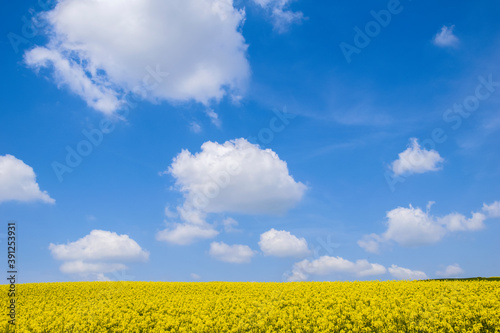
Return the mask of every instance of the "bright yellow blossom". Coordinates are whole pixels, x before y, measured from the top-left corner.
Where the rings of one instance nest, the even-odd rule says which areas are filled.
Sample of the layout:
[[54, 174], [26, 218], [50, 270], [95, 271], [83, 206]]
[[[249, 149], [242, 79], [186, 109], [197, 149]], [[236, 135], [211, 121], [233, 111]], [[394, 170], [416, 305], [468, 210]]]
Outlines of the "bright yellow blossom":
[[[131, 282], [36, 283], [17, 285], [17, 314], [15, 332], [49, 333], [54, 332], [128, 332], [132, 333], [141, 332], [280, 332], [284, 333], [339, 332], [406, 332], [500, 332], [500, 281], [419, 281], [385, 282], [371, 281], [367, 282], [308, 282], [286, 283], [231, 283], [221, 282], [199, 283]], [[8, 301], [7, 286], [3, 284], [0, 288], [0, 299], [5, 306]], [[0, 325], [0, 332], [13, 332], [5, 316]]]

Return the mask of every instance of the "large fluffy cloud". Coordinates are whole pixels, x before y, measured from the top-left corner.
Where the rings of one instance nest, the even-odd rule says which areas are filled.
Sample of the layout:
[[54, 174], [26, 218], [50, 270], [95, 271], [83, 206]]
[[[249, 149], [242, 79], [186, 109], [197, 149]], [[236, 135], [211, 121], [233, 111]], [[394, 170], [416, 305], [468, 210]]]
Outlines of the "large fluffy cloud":
[[176, 184], [186, 197], [186, 206], [199, 208], [206, 212], [233, 212], [251, 214], [282, 214], [288, 210], [300, 201], [306, 189], [305, 185], [296, 181], [290, 176], [286, 162], [282, 161], [275, 152], [269, 149], [262, 149], [244, 139], [237, 139], [221, 144], [209, 141], [203, 144], [199, 153], [194, 154], [184, 149], [174, 160], [168, 171], [176, 180]]
[[223, 242], [212, 242], [210, 245], [209, 255], [215, 259], [221, 261], [240, 264], [241, 263], [246, 263], [250, 262], [255, 253], [249, 246], [236, 244], [234, 245], [229, 245]]
[[387, 229], [383, 236], [386, 239], [394, 240], [396, 242], [401, 245], [408, 246], [415, 246], [437, 242], [445, 235], [446, 231], [444, 227], [435, 221], [435, 219], [426, 212], [419, 208], [415, 208], [410, 205], [409, 208], [399, 207], [388, 212], [387, 215]]
[[303, 281], [308, 279], [310, 275], [324, 276], [336, 273], [340, 273], [353, 275], [357, 277], [361, 277], [379, 275], [386, 273], [386, 268], [380, 264], [370, 263], [366, 260], [357, 260], [355, 263], [340, 257], [323, 256], [312, 261], [307, 259], [294, 264], [292, 271], [287, 277], [288, 281]]
[[403, 175], [407, 175], [417, 173], [423, 173], [431, 171], [436, 171], [440, 169], [441, 165], [444, 160], [437, 151], [433, 150], [422, 149], [416, 138], [411, 138], [409, 147], [404, 151], [398, 154], [399, 158], [392, 162], [391, 169], [396, 176]]
[[127, 235], [119, 235], [114, 232], [99, 230], [92, 230], [89, 234], [76, 241], [65, 244], [50, 244], [49, 249], [53, 257], [58, 260], [64, 261], [60, 268], [61, 272], [81, 275], [82, 277], [89, 278], [105, 279], [103, 274], [128, 269], [124, 262], [139, 261], [147, 261], [149, 257], [149, 253], [141, 248], [137, 242], [136, 242]]
[[465, 231], [476, 231], [485, 228], [484, 221], [490, 217], [494, 217], [495, 207], [495, 203], [489, 206], [484, 204], [483, 210], [489, 214], [488, 216], [481, 212], [472, 212], [470, 218], [456, 212], [440, 217], [433, 216], [429, 211], [432, 201], [425, 212], [419, 207], [415, 208], [411, 205], [407, 208], [403, 207], [399, 207], [387, 212], [386, 231], [380, 235], [375, 234], [365, 235], [357, 244], [369, 252], [375, 253], [379, 251], [379, 245], [384, 242], [388, 242], [393, 241], [402, 246], [412, 247], [435, 243], [439, 241], [448, 234], [452, 232]]
[[302, 257], [307, 256], [310, 252], [307, 242], [304, 238], [299, 238], [284, 230], [279, 231], [274, 229], [274, 228], [261, 234], [259, 244], [261, 250], [266, 256], [289, 257]]
[[132, 0], [123, 2], [90, 0], [58, 0], [54, 9], [41, 14], [39, 18], [49, 23], [49, 42], [44, 46], [38, 46], [25, 53], [25, 62], [34, 69], [47, 68], [52, 70], [56, 84], [65, 86], [85, 100], [90, 107], [106, 113], [112, 113], [124, 103], [124, 96], [129, 93], [151, 101], [165, 100], [172, 101], [194, 100], [206, 104], [213, 100], [220, 100], [228, 91], [235, 92], [241, 89], [249, 75], [249, 67], [246, 57], [247, 46], [240, 31], [245, 15], [244, 11], [233, 8], [233, 0]]
[[394, 277], [397, 279], [404, 280], [420, 280], [427, 279], [427, 275], [424, 272], [416, 270], [412, 270], [407, 268], [400, 267], [396, 265], [390, 265], [392, 266], [388, 268], [389, 273]]
[[8, 154], [4, 156], [0, 155], [0, 202], [11, 201], [21, 201], [25, 202], [32, 201], [41, 201], [47, 203], [55, 203], [55, 200], [51, 198], [46, 191], [41, 191], [37, 182], [35, 173], [32, 168], [22, 161], [11, 155]]
[[[280, 159], [276, 153], [269, 149], [261, 149], [258, 145], [252, 144], [243, 138], [222, 143], [206, 142], [201, 147], [201, 152], [193, 154], [185, 149], [175, 158], [166, 173], [172, 175], [176, 180], [176, 187], [183, 193], [185, 200], [182, 206], [177, 207], [177, 214], [182, 223], [192, 226], [197, 226], [206, 230], [212, 227], [206, 223], [207, 214], [228, 212], [248, 214], [282, 214], [289, 210], [301, 200], [307, 187], [300, 182], [296, 182], [289, 173], [286, 162]], [[188, 230], [181, 224], [177, 224], [161, 232], [163, 240], [169, 241], [171, 233], [180, 233], [179, 229]], [[190, 227], [192, 239], [208, 237], [197, 237], [199, 228]], [[209, 232], [203, 234], [209, 237]]]

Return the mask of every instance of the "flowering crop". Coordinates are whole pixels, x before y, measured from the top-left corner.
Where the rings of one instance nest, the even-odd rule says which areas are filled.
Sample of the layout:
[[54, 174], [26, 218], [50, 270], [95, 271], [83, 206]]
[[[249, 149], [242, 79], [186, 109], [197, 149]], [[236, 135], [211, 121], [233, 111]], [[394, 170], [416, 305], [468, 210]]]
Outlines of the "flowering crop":
[[[16, 332], [215, 332], [403, 332], [500, 332], [500, 281], [421, 281], [385, 282], [371, 281], [367, 282], [308, 282], [286, 283], [239, 283], [219, 282], [197, 283], [143, 282], [95, 282], [18, 284]], [[2, 304], [7, 304], [7, 286], [2, 284], [0, 292]], [[13, 332], [5, 318], [0, 325], [1, 332]]]

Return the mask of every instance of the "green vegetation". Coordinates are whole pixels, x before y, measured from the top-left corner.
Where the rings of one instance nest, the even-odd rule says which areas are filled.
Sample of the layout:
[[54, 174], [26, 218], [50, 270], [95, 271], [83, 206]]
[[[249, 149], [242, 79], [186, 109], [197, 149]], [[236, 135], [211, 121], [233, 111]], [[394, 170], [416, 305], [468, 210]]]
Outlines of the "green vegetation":
[[470, 278], [451, 278], [431, 279], [427, 280], [430, 281], [452, 281], [456, 280], [461, 281], [500, 281], [500, 277], [487, 277], [489, 278], [483, 277], [472, 277]]

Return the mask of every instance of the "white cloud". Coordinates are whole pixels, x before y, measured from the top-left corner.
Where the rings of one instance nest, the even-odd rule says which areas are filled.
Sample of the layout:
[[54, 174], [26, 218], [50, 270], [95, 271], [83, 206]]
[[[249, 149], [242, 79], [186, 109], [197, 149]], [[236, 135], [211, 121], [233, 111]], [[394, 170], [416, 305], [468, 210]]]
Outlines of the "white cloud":
[[205, 112], [210, 119], [213, 125], [214, 125], [218, 128], [220, 128], [222, 124], [217, 113], [213, 110], [213, 109], [209, 108], [205, 110]]
[[249, 246], [245, 245], [237, 245], [239, 244], [231, 245], [226, 244], [223, 242], [213, 242], [210, 244], [210, 248], [209, 252], [210, 256], [217, 260], [226, 262], [231, 263], [249, 263], [254, 255], [255, 253]]
[[36, 181], [36, 176], [32, 168], [12, 155], [7, 154], [3, 156], [0, 154], [0, 202], [11, 201], [20, 201], [24, 202], [37, 201], [53, 204], [55, 200], [51, 198], [46, 191], [41, 191], [37, 182]]
[[127, 235], [118, 235], [118, 233], [101, 230], [92, 230], [90, 234], [76, 241], [65, 244], [56, 245], [51, 243], [49, 247], [54, 257], [59, 260], [112, 260], [135, 260], [144, 261], [148, 259], [149, 253], [145, 251], [132, 239]]
[[474, 212], [471, 218], [467, 218], [460, 214], [456, 213], [452, 213], [442, 218], [437, 219], [438, 223], [443, 225], [450, 231], [473, 231], [483, 229], [485, 226], [483, 222], [486, 220], [486, 216], [482, 213]]
[[56, 84], [65, 86], [85, 100], [90, 107], [106, 113], [113, 113], [124, 101], [124, 96], [131, 93], [153, 102], [166, 100], [173, 102], [193, 100], [206, 104], [213, 100], [218, 101], [227, 93], [236, 93], [243, 89], [250, 72], [246, 54], [247, 47], [240, 30], [245, 18], [244, 10], [234, 9], [232, 0], [146, 0], [142, 1], [134, 0], [123, 2], [107, 1], [59, 0], [55, 8], [40, 15], [40, 19], [47, 22], [49, 29], [49, 42], [44, 46], [38, 46], [25, 53], [25, 63], [34, 68], [52, 68]]
[[293, 266], [292, 273], [287, 276], [288, 281], [302, 281], [307, 280], [310, 275], [316, 275], [323, 276], [337, 273], [350, 274], [359, 277], [378, 275], [386, 274], [386, 268], [379, 264], [370, 263], [366, 260], [358, 260], [354, 262], [339, 257], [323, 256], [311, 261], [307, 259], [296, 263]]
[[279, 231], [274, 229], [274, 228], [261, 234], [259, 244], [261, 250], [266, 256], [287, 257], [302, 257], [307, 256], [310, 252], [307, 242], [304, 238], [298, 238], [287, 231]]
[[234, 227], [238, 226], [238, 222], [232, 218], [230, 217], [227, 218], [225, 218], [222, 222], [223, 228], [224, 226], [224, 231], [230, 233], [228, 232], [233, 232], [240, 231], [236, 228]]
[[483, 211], [487, 213], [489, 218], [496, 218], [500, 217], [500, 201], [495, 201], [495, 202], [489, 205], [485, 204], [483, 204]]
[[207, 222], [205, 221], [207, 213], [203, 211], [189, 206], [188, 206], [185, 205], [181, 207], [177, 207], [178, 214], [181, 220], [187, 223], [189, 223], [197, 225], [203, 225]]
[[426, 212], [424, 212], [419, 208], [413, 208], [410, 204], [409, 208], [399, 207], [388, 212], [387, 215], [387, 229], [382, 237], [386, 240], [392, 240], [403, 246], [416, 246], [434, 243], [440, 240], [447, 233], [444, 227], [436, 222], [435, 219]]
[[202, 129], [200, 125], [196, 122], [194, 122], [194, 121], [190, 123], [190, 130], [195, 133], [200, 133]]
[[53, 75], [55, 80], [58, 85], [63, 85], [80, 97], [86, 102], [88, 106], [105, 113], [110, 114], [121, 106], [122, 102], [118, 98], [118, 93], [104, 85], [99, 84], [92, 80], [81, 66], [63, 55], [57, 51], [43, 47], [36, 47], [25, 54], [25, 59], [26, 63], [37, 70], [44, 67], [51, 67], [54, 71]]
[[382, 239], [379, 235], [375, 234], [371, 234], [367, 235], [364, 235], [362, 239], [358, 240], [357, 244], [362, 248], [368, 252], [373, 253], [379, 253], [380, 241], [381, 243]]
[[191, 273], [190, 275], [191, 279], [196, 280], [202, 279], [201, 278], [201, 276], [195, 273]]
[[418, 143], [417, 138], [411, 138], [409, 147], [403, 152], [398, 154], [399, 158], [392, 162], [391, 169], [395, 175], [408, 175], [416, 173], [423, 173], [431, 171], [436, 171], [442, 168], [441, 164], [444, 160], [437, 151], [422, 149]]
[[449, 27], [445, 26], [442, 27], [440, 32], [435, 35], [433, 41], [434, 44], [440, 47], [453, 47], [458, 45], [459, 41], [459, 40], [453, 33], [454, 25], [453, 25]]
[[268, 12], [273, 22], [274, 27], [277, 32], [281, 33], [286, 32], [290, 26], [295, 23], [300, 23], [304, 18], [303, 13], [299, 11], [300, 12], [294, 12], [287, 9], [291, 0], [252, 0], [257, 4]]
[[202, 151], [193, 155], [188, 150], [183, 150], [174, 160], [168, 171], [176, 180], [176, 185], [185, 196], [186, 200], [184, 207], [194, 208], [207, 212], [217, 213], [224, 212], [231, 212], [251, 214], [282, 214], [294, 206], [301, 200], [306, 188], [304, 184], [297, 182], [290, 176], [286, 162], [280, 160], [277, 154], [269, 149], [262, 149], [244, 139], [237, 139], [220, 144], [213, 142], [205, 142], [202, 146]]
[[177, 212], [171, 210], [169, 205], [168, 204], [165, 208], [164, 212], [166, 217], [170, 219], [176, 218], [178, 217], [178, 213], [175, 213]]
[[[176, 187], [183, 193], [185, 200], [182, 206], [177, 207], [180, 221], [187, 225], [191, 225], [190, 230], [194, 230], [193, 225], [201, 226], [204, 230], [214, 228], [206, 222], [208, 213], [223, 213], [228, 212], [248, 214], [283, 214], [297, 204], [302, 198], [307, 188], [303, 183], [297, 182], [290, 176], [286, 162], [280, 160], [277, 154], [269, 149], [262, 149], [244, 139], [237, 139], [223, 143], [205, 142], [202, 146], [202, 151], [193, 155], [188, 150], [183, 150], [173, 161], [171, 165], [165, 173], [171, 174], [176, 180]], [[208, 237], [214, 237], [216, 232], [202, 234]], [[161, 237], [162, 240], [171, 241], [169, 237]], [[182, 226], [177, 224], [176, 228], [183, 230]]]
[[156, 235], [156, 239], [160, 241], [165, 241], [173, 244], [182, 245], [188, 245], [200, 239], [209, 239], [214, 237], [218, 235], [218, 232], [212, 228], [213, 227], [207, 224], [202, 225], [175, 223], [173, 228], [169, 228], [164, 230], [159, 231]]
[[[362, 239], [358, 241], [358, 245], [363, 248], [368, 252], [377, 253], [381, 243], [393, 241], [402, 246], [409, 247], [414, 247], [438, 242], [449, 233], [463, 231], [476, 231], [485, 228], [484, 221], [490, 216], [477, 212], [472, 212], [470, 219], [456, 212], [440, 217], [432, 216], [429, 211], [432, 202], [428, 205], [426, 213], [420, 208], [415, 208], [411, 205], [407, 208], [403, 207], [399, 207], [392, 210], [387, 213], [387, 229], [383, 234], [379, 235], [375, 234], [365, 235]], [[490, 206], [484, 205], [483, 210], [487, 210]], [[495, 207], [493, 203], [490, 207]]]
[[444, 271], [438, 271], [437, 270], [436, 275], [443, 277], [456, 277], [461, 276], [464, 272], [462, 268], [457, 264], [453, 264], [446, 267]]
[[127, 266], [122, 262], [139, 261], [147, 261], [150, 253], [144, 250], [132, 239], [127, 235], [119, 235], [114, 232], [99, 230], [92, 230], [90, 234], [74, 242], [69, 242], [66, 244], [50, 244], [49, 249], [53, 257], [58, 260], [64, 261], [60, 268], [63, 273], [76, 274], [86, 277], [92, 277], [99, 280], [105, 279], [104, 273], [110, 273], [127, 269]]
[[69, 261], [62, 264], [60, 268], [61, 272], [69, 274], [78, 274], [83, 275], [91, 273], [97, 274], [109, 273], [113, 272], [127, 269], [126, 265], [118, 263], [89, 263], [81, 261]]
[[397, 279], [404, 280], [420, 280], [427, 279], [427, 275], [424, 272], [416, 270], [412, 270], [407, 268], [400, 267], [396, 265], [391, 265], [391, 267], [387, 269], [391, 275]]

